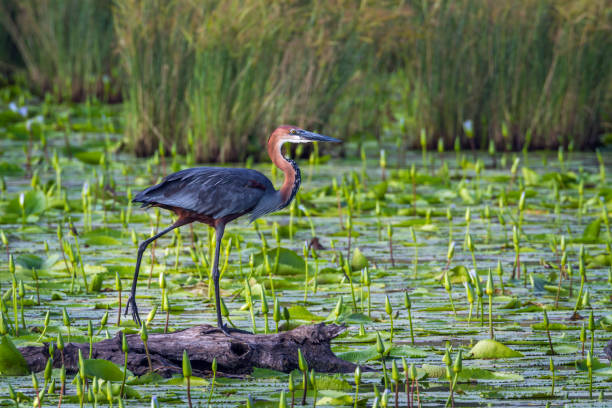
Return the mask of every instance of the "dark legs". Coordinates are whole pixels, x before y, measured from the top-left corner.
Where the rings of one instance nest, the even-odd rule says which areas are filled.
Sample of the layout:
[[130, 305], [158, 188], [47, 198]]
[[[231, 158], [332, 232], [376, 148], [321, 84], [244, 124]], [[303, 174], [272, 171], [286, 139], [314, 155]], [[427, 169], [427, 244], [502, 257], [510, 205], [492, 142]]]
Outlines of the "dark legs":
[[214, 283], [215, 297], [215, 301], [217, 318], [217, 324], [218, 328], [227, 333], [222, 321], [220, 298], [220, 289], [219, 280], [220, 276], [218, 268], [220, 251], [221, 251], [221, 244], [224, 232], [225, 224], [221, 222], [215, 225], [216, 239], [216, 246], [212, 274], [213, 279]]
[[149, 244], [165, 234], [173, 230], [174, 229], [191, 222], [191, 220], [179, 218], [174, 224], [148, 239], [144, 241], [139, 245], [134, 275], [129, 298], [128, 299], [124, 315], [127, 315], [131, 305], [132, 311], [132, 317], [138, 326], [141, 326], [141, 322], [138, 311], [135, 299], [138, 276], [141, 262], [144, 251]]
[[228, 336], [233, 337], [231, 334], [232, 332], [236, 333], [251, 334], [250, 332], [234, 328], [230, 328], [223, 324], [221, 309], [220, 284], [219, 283], [220, 275], [218, 267], [221, 248], [221, 244], [224, 233], [225, 223], [219, 222], [215, 225], [216, 245], [213, 263], [212, 276], [214, 284], [216, 313], [217, 319], [217, 328], [208, 330], [204, 334], [219, 330]]

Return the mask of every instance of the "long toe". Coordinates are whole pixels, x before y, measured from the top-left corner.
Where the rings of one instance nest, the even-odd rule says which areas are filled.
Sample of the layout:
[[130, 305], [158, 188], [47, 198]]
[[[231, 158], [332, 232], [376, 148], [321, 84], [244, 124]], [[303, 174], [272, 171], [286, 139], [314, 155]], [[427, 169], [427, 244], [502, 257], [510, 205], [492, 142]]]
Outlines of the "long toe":
[[139, 327], [141, 326], [141, 322], [136, 304], [134, 303], [132, 306], [132, 317], [134, 321]]
[[224, 324], [216, 327], [212, 327], [203, 332], [202, 334], [209, 334], [221, 332], [227, 336], [230, 337], [235, 337], [231, 335], [231, 330], [233, 329], [226, 327], [228, 326]]

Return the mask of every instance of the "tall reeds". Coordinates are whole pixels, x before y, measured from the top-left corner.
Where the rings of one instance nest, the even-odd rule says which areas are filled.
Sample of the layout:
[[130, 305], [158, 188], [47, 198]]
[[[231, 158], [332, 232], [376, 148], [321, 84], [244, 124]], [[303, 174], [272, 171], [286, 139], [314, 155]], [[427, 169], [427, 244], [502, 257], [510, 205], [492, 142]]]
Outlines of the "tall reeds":
[[[612, 77], [612, 61], [609, 50], [612, 45], [612, 28], [606, 15], [612, 10], [605, 0], [581, 1], [555, 0], [525, 0], [513, 2], [486, 0], [459, 0], [435, 2], [414, 1], [409, 2], [415, 12], [412, 22], [418, 26], [420, 34], [406, 47], [407, 71], [398, 71], [403, 92], [418, 98], [418, 104], [406, 103], [406, 114], [417, 129], [426, 128], [431, 148], [440, 136], [450, 148], [456, 135], [462, 135], [463, 146], [486, 148], [492, 139], [500, 149], [552, 148], [574, 142], [574, 147], [581, 148], [595, 145], [604, 123], [603, 115], [611, 106], [605, 99]], [[463, 123], [469, 120], [473, 122], [473, 140], [464, 132]], [[417, 144], [415, 131], [413, 145]]]
[[[6, 46], [15, 47], [25, 67], [31, 88], [39, 93], [52, 92], [59, 100], [83, 100], [88, 95], [96, 94], [100, 99], [108, 100], [117, 99], [119, 95], [117, 60], [114, 53], [116, 45], [113, 29], [111, 2], [104, 0], [10, 0], [0, 2], [0, 23], [12, 42], [3, 41]], [[17, 61], [8, 61], [1, 65], [14, 66]]]
[[192, 1], [184, 0], [167, 1], [163, 0], [140, 1], [136, 0], [124, 0], [117, 3], [114, 9], [116, 33], [122, 65], [126, 76], [126, 85], [124, 89], [125, 132], [131, 148], [137, 155], [144, 156], [153, 154], [162, 145], [168, 152], [177, 138], [182, 139], [186, 133], [188, 115], [187, 92], [192, 81], [195, 56], [187, 35], [194, 33], [198, 26], [198, 8]]
[[[476, 149], [513, 150], [525, 148], [593, 147], [609, 128], [610, 86], [612, 79], [612, 28], [608, 20], [612, 8], [606, 0], [444, 0], [432, 2], [417, 0], [326, 1], [196, 0], [118, 0], [112, 3], [102, 0], [6, 0], [0, 3], [0, 23], [12, 42], [0, 33], [0, 56], [14, 55], [9, 48], [15, 46], [35, 89], [53, 91], [64, 99], [78, 99], [88, 94], [104, 92], [121, 77], [125, 114], [125, 130], [128, 146], [138, 155], [152, 155], [160, 149], [188, 152], [199, 161], [237, 161], [262, 154], [261, 144], [276, 124], [289, 123], [361, 141], [368, 137], [398, 143], [400, 154], [407, 147], [420, 145], [419, 134], [426, 135], [425, 145], [431, 149], [440, 143], [450, 148], [458, 137], [462, 146]], [[0, 69], [18, 69], [19, 61], [1, 61]]]

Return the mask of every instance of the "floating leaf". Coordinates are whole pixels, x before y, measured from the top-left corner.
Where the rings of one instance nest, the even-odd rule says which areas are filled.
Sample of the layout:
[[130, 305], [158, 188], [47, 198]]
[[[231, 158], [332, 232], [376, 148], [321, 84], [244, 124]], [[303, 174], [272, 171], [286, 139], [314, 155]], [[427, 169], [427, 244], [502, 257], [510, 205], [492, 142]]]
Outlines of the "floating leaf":
[[4, 162], [0, 162], [0, 176], [21, 176], [24, 172], [24, 170], [19, 166], [13, 163], [11, 163], [3, 161]]
[[34, 269], [38, 270], [41, 269], [44, 263], [43, 259], [38, 256], [34, 254], [21, 254], [15, 259], [15, 263], [28, 270]]
[[[316, 400], [316, 406], [353, 406], [353, 397], [345, 392], [330, 390], [321, 390], [319, 393], [320, 398]], [[319, 386], [318, 379], [317, 381], [317, 389]]]
[[322, 390], [348, 391], [352, 390], [352, 386], [345, 380], [338, 375], [334, 375], [316, 374], [316, 381], [317, 389]]
[[506, 303], [506, 304], [499, 306], [500, 309], [515, 309], [521, 306], [520, 302], [517, 297], [513, 297], [513, 298]]
[[387, 192], [388, 187], [388, 183], [385, 181], [371, 187], [368, 193], [368, 197], [369, 196], [376, 199], [381, 201], [385, 199], [385, 195]]
[[590, 224], [585, 227], [582, 237], [584, 241], [589, 242], [596, 242], [599, 238], [601, 227], [602, 222], [601, 218], [597, 218], [590, 223]]
[[5, 335], [3, 335], [0, 344], [0, 375], [13, 376], [21, 376], [30, 373], [30, 368], [22, 355], [9, 338]]
[[82, 162], [88, 164], [95, 165], [99, 165], [101, 162], [102, 157], [104, 156], [104, 152], [98, 151], [86, 151], [84, 152], [80, 152], [75, 154], [75, 157]]
[[316, 315], [307, 310], [304, 306], [295, 305], [288, 308], [291, 320], [301, 320], [311, 322], [319, 322], [325, 320], [325, 318]]
[[[361, 313], [346, 313], [338, 317], [337, 321], [341, 323], [353, 324], [366, 323], [371, 323], [372, 319], [365, 315]], [[331, 320], [331, 321], [335, 320], [335, 314], [332, 310], [332, 315], [325, 320]]]
[[587, 257], [587, 268], [595, 268], [612, 266], [612, 255], [604, 254], [598, 254], [598, 255], [591, 257]]
[[354, 351], [345, 352], [337, 353], [338, 357], [344, 360], [355, 363], [367, 362], [368, 361], [378, 359], [380, 356], [377, 351], [375, 346], [371, 346], [366, 348]]
[[122, 242], [114, 238], [109, 236], [100, 235], [96, 235], [89, 238], [85, 241], [88, 245], [93, 246], [113, 246], [120, 245], [123, 243]]
[[470, 356], [477, 359], [491, 359], [506, 358], [523, 357], [523, 354], [510, 348], [495, 340], [489, 339], [485, 339], [479, 341], [469, 352]]
[[[41, 214], [46, 208], [46, 198], [43, 192], [36, 190], [30, 190], [24, 193], [24, 211], [26, 216]], [[22, 216], [22, 210], [19, 201], [19, 193], [9, 202], [5, 212], [15, 214], [20, 217]]]
[[108, 360], [98, 359], [87, 359], [84, 361], [85, 369], [85, 375], [91, 378], [95, 377], [109, 381], [123, 381], [123, 371], [116, 365], [112, 362]]
[[531, 186], [535, 186], [539, 185], [540, 179], [539, 175], [534, 171], [526, 167], [522, 167], [522, 173], [525, 183], [525, 185]]
[[416, 358], [423, 358], [428, 356], [428, 353], [418, 348], [406, 345], [399, 346], [393, 346], [389, 352], [388, 357], [395, 357], [399, 358], [403, 357]]
[[434, 378], [443, 378], [446, 374], [446, 368], [441, 366], [427, 364], [423, 364], [421, 368], [426, 372], [429, 377]]
[[612, 315], [607, 315], [599, 319], [597, 323], [600, 325], [601, 325], [602, 329], [606, 330], [607, 331], [612, 331]]
[[483, 380], [506, 381], [523, 381], [524, 377], [519, 374], [507, 372], [503, 372], [491, 371], [479, 368], [464, 367], [459, 374], [458, 379], [463, 381], [476, 380]]
[[469, 191], [469, 190], [464, 187], [459, 190], [459, 195], [462, 199], [465, 204], [468, 205], [472, 205], [476, 203], [475, 199], [474, 199]]
[[[305, 265], [304, 259], [295, 252], [289, 249], [284, 248], [280, 248], [278, 256], [279, 256], [278, 264], [278, 273], [283, 274], [300, 273], [304, 273]], [[266, 253], [270, 267], [274, 269], [277, 253], [277, 248], [267, 249]], [[260, 269], [264, 267], [264, 256], [261, 251], [254, 256], [254, 261], [256, 265], [260, 265]]]
[[560, 354], [573, 354], [578, 352], [580, 348], [576, 345], [572, 344], [558, 344], [554, 346], [554, 349], [555, 353]]
[[[576, 327], [569, 327], [566, 325], [561, 323], [555, 322], [553, 323], [549, 323], [548, 328], [549, 330], [553, 331], [557, 331], [571, 329], [579, 329]], [[544, 322], [541, 322], [533, 324], [532, 325], [531, 327], [535, 330], [546, 330], [546, 326]]]
[[[593, 356], [592, 362], [592, 366], [593, 372], [595, 372], [603, 369], [604, 370], [611, 367], [609, 365], [602, 362], [597, 358]], [[577, 370], [582, 371], [588, 371], [588, 368], [586, 363], [586, 359], [582, 359], [575, 362], [575, 366]]]
[[[181, 375], [175, 376], [165, 382], [166, 385], [174, 385], [187, 386], [187, 379]], [[203, 378], [195, 376], [190, 376], [190, 382], [191, 386], [207, 386], [211, 383], [209, 381]]]

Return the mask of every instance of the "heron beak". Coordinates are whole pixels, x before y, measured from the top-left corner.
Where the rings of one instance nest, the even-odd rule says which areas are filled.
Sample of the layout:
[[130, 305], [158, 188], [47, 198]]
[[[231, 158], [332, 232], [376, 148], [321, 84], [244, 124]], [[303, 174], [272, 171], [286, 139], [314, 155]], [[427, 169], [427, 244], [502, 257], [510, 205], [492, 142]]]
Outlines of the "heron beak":
[[342, 141], [338, 139], [331, 137], [322, 135], [304, 130], [300, 130], [299, 132], [299, 136], [306, 141], [315, 142], [328, 142], [341, 143]]

